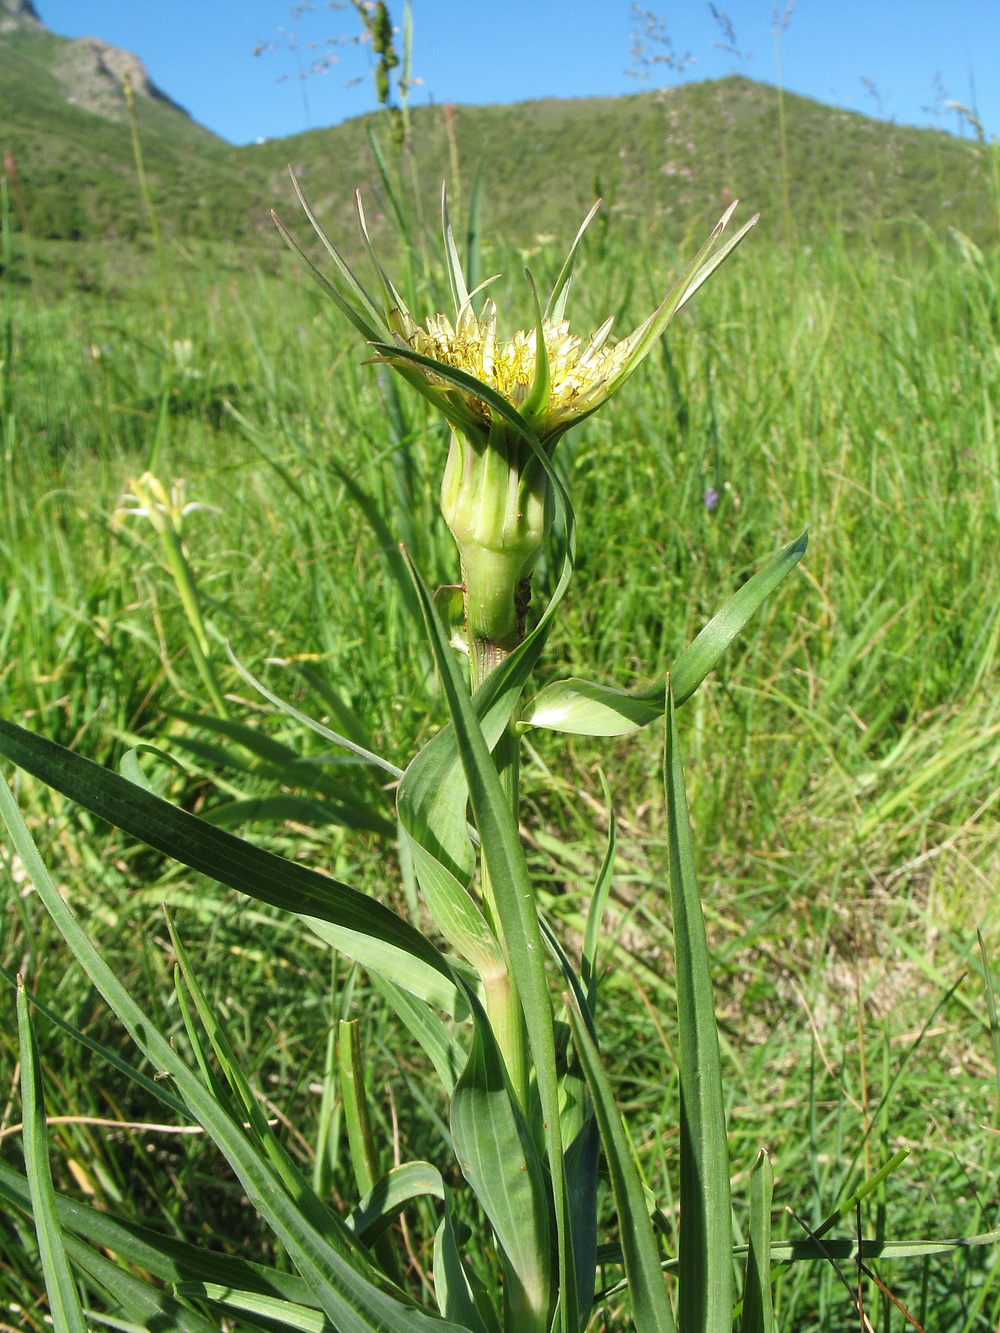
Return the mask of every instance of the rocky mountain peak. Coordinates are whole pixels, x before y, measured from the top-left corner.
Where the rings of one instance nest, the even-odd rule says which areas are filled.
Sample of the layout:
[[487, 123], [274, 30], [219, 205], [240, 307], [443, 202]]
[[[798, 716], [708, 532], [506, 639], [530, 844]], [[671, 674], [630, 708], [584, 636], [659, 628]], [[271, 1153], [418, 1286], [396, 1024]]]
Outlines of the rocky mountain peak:
[[112, 120], [122, 119], [126, 114], [124, 84], [127, 76], [135, 95], [170, 102], [151, 80], [142, 61], [132, 53], [92, 37], [67, 40], [53, 59], [52, 72], [62, 85], [66, 100], [86, 110]]
[[44, 25], [40, 19], [31, 0], [0, 0], [0, 33], [23, 29], [44, 30]]
[[[69, 103], [110, 120], [123, 120], [127, 114], [125, 84], [127, 78], [136, 97], [153, 99], [176, 106], [151, 80], [142, 61], [131, 52], [111, 45], [95, 37], [84, 37], [76, 39], [61, 38], [50, 57], [49, 68], [61, 86], [62, 94]], [[24, 32], [49, 33], [48, 29], [40, 18], [32, 0], [0, 0], [0, 35]]]

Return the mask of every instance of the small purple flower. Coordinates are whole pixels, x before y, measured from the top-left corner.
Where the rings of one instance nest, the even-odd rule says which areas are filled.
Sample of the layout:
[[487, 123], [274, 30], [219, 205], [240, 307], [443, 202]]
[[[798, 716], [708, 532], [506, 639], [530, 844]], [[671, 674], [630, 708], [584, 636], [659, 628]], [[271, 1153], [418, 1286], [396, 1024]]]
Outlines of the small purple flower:
[[709, 487], [703, 493], [702, 499], [705, 506], [709, 512], [713, 512], [717, 507], [719, 500], [719, 493], [715, 488]]

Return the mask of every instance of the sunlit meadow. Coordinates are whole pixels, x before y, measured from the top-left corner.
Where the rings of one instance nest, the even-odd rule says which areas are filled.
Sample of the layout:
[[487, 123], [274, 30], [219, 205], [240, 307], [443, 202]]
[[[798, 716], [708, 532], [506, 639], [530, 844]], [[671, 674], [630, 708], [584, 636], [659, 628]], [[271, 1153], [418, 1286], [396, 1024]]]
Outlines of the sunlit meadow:
[[[985, 964], [997, 951], [1000, 586], [1000, 266], [960, 235], [929, 237], [914, 219], [911, 245], [843, 244], [834, 231], [778, 241], [767, 219], [680, 314], [624, 390], [559, 444], [554, 463], [578, 513], [577, 575], [550, 633], [534, 686], [576, 675], [628, 690], [653, 683], [761, 562], [809, 526], [809, 550], [678, 717], [694, 845], [715, 979], [738, 1245], [746, 1236], [749, 1173], [762, 1146], [774, 1164], [773, 1240], [803, 1241], [893, 1158], [894, 1167], [828, 1235], [927, 1242], [986, 1233], [997, 1223], [998, 1061]], [[430, 929], [397, 834], [392, 775], [358, 763], [254, 690], [235, 662], [306, 714], [402, 768], [449, 716], [398, 543], [433, 590], [459, 582], [454, 546], [438, 506], [448, 426], [377, 363], [291, 257], [255, 270], [225, 253], [170, 248], [164, 301], [151, 271], [123, 291], [59, 292], [31, 274], [9, 231], [3, 292], [0, 697], [4, 716], [113, 768], [127, 751], [159, 795], [221, 827], [361, 888]], [[266, 1117], [321, 1196], [346, 1213], [359, 1196], [333, 1039], [338, 1019], [360, 1015], [361, 1060], [381, 1170], [414, 1158], [451, 1161], [446, 1103], [428, 1081], [428, 1062], [379, 990], [286, 915], [202, 879], [4, 765], [58, 887], [123, 981], [185, 1052], [190, 1038], [173, 976], [181, 939]], [[612, 740], [528, 731], [521, 750], [521, 836], [543, 913], [576, 958], [612, 821], [618, 834], [601, 950], [602, 1050], [670, 1255], [678, 1221], [677, 1024], [661, 724]], [[47, 1008], [34, 1013], [56, 1188], [105, 1212], [138, 1216], [158, 1231], [287, 1270], [290, 1263], [205, 1135], [176, 1130], [150, 1095], [58, 1029], [56, 1016], [133, 1060], [116, 1019], [70, 958], [8, 844], [0, 960]], [[871, 1263], [880, 1281], [824, 1259], [775, 1268], [775, 1319], [782, 1331], [858, 1327], [857, 1292], [874, 1327], [952, 1330], [995, 1329], [1000, 1311], [995, 1246]], [[614, 217], [582, 242], [572, 306], [573, 329], [634, 329], [658, 303], [685, 259], [656, 229]], [[479, 270], [508, 329], [533, 326], [524, 262], [547, 292], [573, 236], [494, 236], [486, 219]], [[0, 1326], [42, 1331], [47, 1309], [33, 1229], [11, 1209], [0, 1231]], [[4, 987], [2, 1155], [18, 1163], [22, 1115], [13, 988]], [[395, 1236], [410, 1290], [427, 1289], [435, 1206], [423, 1198]], [[593, 1328], [630, 1327], [620, 1268], [609, 1261]], [[546, 547], [532, 575], [535, 613], [555, 590], [559, 562]], [[431, 264], [406, 278], [427, 311], [445, 272]], [[393, 231], [383, 197], [369, 220], [391, 255]], [[112, 1310], [93, 1275], [83, 1285], [92, 1309]], [[170, 513], [173, 547], [149, 515]], [[611, 1217], [611, 1185], [603, 1178], [598, 1201]], [[226, 1327], [268, 1327], [232, 1312]]]

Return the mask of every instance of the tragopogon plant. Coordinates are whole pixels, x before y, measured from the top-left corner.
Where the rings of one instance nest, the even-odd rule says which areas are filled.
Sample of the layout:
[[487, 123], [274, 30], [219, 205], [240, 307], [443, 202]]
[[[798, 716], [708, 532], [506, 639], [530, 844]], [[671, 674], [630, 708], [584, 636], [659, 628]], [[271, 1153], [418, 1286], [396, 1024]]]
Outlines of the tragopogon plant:
[[[372, 299], [320, 231], [336, 272], [322, 283], [372, 351], [445, 415], [453, 434], [442, 468], [442, 507], [460, 556], [472, 691], [430, 593], [415, 567], [409, 571], [451, 720], [402, 770], [356, 741], [308, 723], [396, 781], [400, 838], [436, 935], [347, 885], [239, 839], [156, 796], [131, 752], [116, 775], [7, 721], [0, 721], [0, 753], [106, 820], [218, 882], [295, 914], [325, 943], [357, 963], [424, 1050], [449, 1107], [453, 1163], [405, 1162], [379, 1175], [355, 1024], [341, 1022], [337, 1082], [360, 1200], [345, 1217], [302, 1172], [267, 1120], [176, 931], [177, 999], [194, 1060], [188, 1061], [124, 988], [56, 890], [6, 784], [0, 786], [0, 809], [25, 869], [76, 958], [159, 1076], [151, 1078], [113, 1049], [96, 1050], [181, 1122], [194, 1121], [210, 1135], [291, 1262], [266, 1266], [178, 1241], [57, 1194], [52, 1184], [31, 1002], [19, 981], [18, 1004], [24, 1113], [24, 1171], [0, 1163], [0, 1198], [33, 1221], [56, 1333], [85, 1329], [80, 1286], [104, 1300], [112, 1326], [205, 1333], [220, 1326], [325, 1333], [580, 1333], [599, 1308], [598, 1274], [614, 1269], [638, 1333], [723, 1333], [732, 1326], [735, 1292], [730, 1180], [721, 1071], [705, 932], [695, 881], [675, 717], [746, 623], [806, 550], [804, 536], [784, 548], [740, 588], [655, 685], [632, 695], [577, 678], [557, 681], [525, 701], [526, 688], [574, 569], [574, 517], [551, 457], [560, 437], [620, 389], [681, 308], [754, 224], [723, 240], [731, 208], [653, 314], [628, 337], [612, 342], [610, 320], [585, 342], [572, 333], [565, 313], [581, 232], [543, 308], [534, 294], [534, 327], [503, 338], [493, 302], [467, 290], [445, 208], [442, 233], [455, 314], [416, 321], [375, 258], [359, 204], [358, 213], [379, 296]], [[680, 1130], [680, 1248], [667, 1254], [656, 1201], [647, 1195], [600, 1056], [602, 923], [614, 858], [614, 825], [575, 962], [541, 913], [519, 836], [519, 745], [529, 728], [614, 737], [665, 719], [665, 779], [678, 1021], [680, 1102], [668, 1111]], [[763, 1154], [753, 1174], [741, 1327], [771, 1330], [770, 1165]], [[410, 1284], [392, 1223], [421, 1195], [437, 1200], [434, 1234], [424, 1238], [431, 1281]], [[555, 592], [530, 622], [531, 572], [555, 525], [562, 535]], [[600, 1247], [598, 1191], [602, 1172], [614, 1194], [614, 1229]]]

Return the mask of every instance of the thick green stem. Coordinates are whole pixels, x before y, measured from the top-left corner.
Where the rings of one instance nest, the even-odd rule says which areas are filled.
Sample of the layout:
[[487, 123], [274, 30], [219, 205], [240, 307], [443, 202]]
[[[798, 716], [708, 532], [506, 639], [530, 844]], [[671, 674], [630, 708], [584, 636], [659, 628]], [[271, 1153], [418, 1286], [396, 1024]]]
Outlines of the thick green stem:
[[[483, 977], [484, 999], [491, 1026], [503, 1057], [514, 1093], [522, 1110], [528, 1111], [530, 1064], [526, 1029], [520, 998], [508, 965], [504, 972], [492, 977]], [[516, 718], [512, 718], [493, 751], [494, 762], [515, 821], [519, 819], [519, 740], [515, 728]], [[477, 689], [487, 675], [509, 655], [510, 649], [487, 640], [469, 641], [473, 690]], [[484, 910], [507, 958], [507, 950], [502, 921], [498, 915], [488, 861], [484, 856], [481, 867], [481, 886]]]
[[[466, 631], [469, 644], [472, 686], [475, 691], [523, 640], [531, 574], [545, 538], [550, 507], [546, 474], [535, 458], [522, 459], [525, 443], [502, 422], [494, 421], [487, 432], [467, 436], [454, 431], [441, 488], [441, 511], [458, 545], [462, 568]], [[510, 969], [504, 923], [498, 912], [488, 857], [484, 853], [481, 865], [482, 909], [500, 946], [505, 966], [482, 976], [486, 1009], [516, 1097], [527, 1112], [531, 1064], [522, 1005]], [[494, 750], [494, 761], [516, 825], [519, 813], [518, 748], [514, 717]]]

